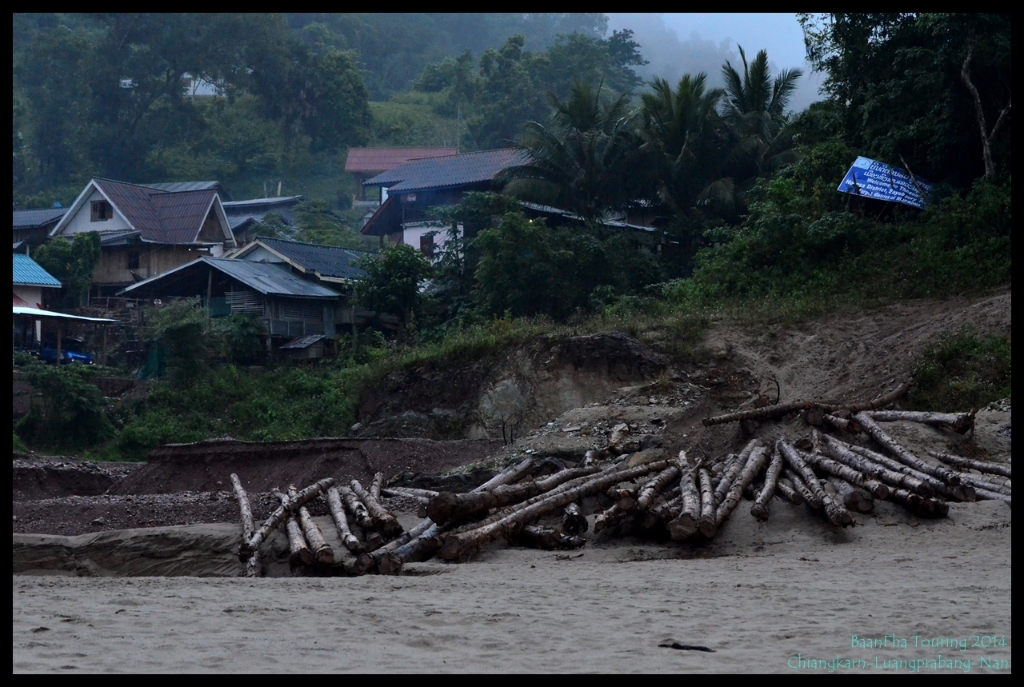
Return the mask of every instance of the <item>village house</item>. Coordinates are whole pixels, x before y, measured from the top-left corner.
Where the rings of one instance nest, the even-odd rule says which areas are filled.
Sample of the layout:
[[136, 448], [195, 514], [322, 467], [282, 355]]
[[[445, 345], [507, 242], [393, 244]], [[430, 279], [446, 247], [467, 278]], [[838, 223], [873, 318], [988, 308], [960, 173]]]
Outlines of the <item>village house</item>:
[[13, 251], [29, 254], [32, 248], [46, 242], [51, 231], [67, 212], [67, 208], [58, 207], [45, 209], [13, 210]]
[[92, 296], [109, 296], [129, 285], [150, 278], [191, 262], [200, 256], [217, 257], [237, 245], [219, 195], [215, 188], [170, 191], [148, 186], [98, 178], [90, 181], [66, 213], [50, 232], [50, 237], [71, 237], [80, 232], [98, 231], [101, 239], [101, 256], [93, 275]]
[[344, 172], [354, 175], [356, 181], [357, 191], [355, 201], [367, 201], [364, 183], [370, 178], [415, 160], [457, 155], [457, 149], [450, 147], [382, 147], [378, 148], [349, 148]]

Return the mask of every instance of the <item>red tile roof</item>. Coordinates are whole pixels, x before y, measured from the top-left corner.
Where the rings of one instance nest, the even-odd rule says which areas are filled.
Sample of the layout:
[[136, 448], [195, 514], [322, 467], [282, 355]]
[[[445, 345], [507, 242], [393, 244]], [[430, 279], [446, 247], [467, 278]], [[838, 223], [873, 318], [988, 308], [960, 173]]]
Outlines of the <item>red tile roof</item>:
[[348, 154], [345, 168], [345, 172], [378, 174], [413, 160], [456, 155], [458, 149], [445, 147], [436, 147], [427, 148], [412, 147], [408, 148], [350, 148]]

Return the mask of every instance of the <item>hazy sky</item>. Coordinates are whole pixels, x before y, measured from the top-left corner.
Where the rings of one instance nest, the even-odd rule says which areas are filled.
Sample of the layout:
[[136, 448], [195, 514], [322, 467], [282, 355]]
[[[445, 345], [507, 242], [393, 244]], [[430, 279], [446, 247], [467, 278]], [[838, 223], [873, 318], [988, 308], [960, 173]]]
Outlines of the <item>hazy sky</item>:
[[767, 50], [773, 75], [782, 69], [801, 68], [804, 75], [790, 103], [792, 109], [797, 112], [821, 97], [817, 93], [821, 80], [820, 75], [812, 73], [806, 62], [802, 31], [794, 14], [609, 14], [609, 29], [628, 28], [634, 30], [634, 39], [641, 44], [645, 58], [651, 62], [641, 74], [647, 78], [660, 75], [673, 83], [685, 73], [706, 72], [713, 85], [720, 85], [720, 67], [727, 58], [738, 71], [742, 70], [737, 45], [742, 46], [749, 62], [760, 49]]

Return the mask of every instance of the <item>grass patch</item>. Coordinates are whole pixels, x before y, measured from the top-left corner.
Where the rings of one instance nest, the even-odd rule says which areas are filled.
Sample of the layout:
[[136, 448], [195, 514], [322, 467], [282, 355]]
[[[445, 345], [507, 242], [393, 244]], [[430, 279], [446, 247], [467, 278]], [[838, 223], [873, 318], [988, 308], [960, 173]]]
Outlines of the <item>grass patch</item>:
[[914, 380], [912, 398], [915, 409], [945, 412], [957, 412], [983, 406], [993, 401], [1011, 396], [1011, 348], [1008, 339], [990, 334], [979, 334], [969, 325], [964, 325], [959, 331], [942, 336], [936, 346], [924, 352], [912, 368]]

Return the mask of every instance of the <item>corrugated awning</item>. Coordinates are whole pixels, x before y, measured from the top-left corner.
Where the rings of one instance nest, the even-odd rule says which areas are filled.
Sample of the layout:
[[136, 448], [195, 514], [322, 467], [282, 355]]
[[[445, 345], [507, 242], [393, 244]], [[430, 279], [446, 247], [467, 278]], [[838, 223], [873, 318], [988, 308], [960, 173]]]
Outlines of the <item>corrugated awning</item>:
[[29, 307], [13, 306], [13, 315], [22, 315], [34, 317], [45, 317], [67, 319], [83, 321], [102, 322], [119, 322], [115, 319], [93, 318], [73, 315], [44, 310]]

